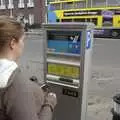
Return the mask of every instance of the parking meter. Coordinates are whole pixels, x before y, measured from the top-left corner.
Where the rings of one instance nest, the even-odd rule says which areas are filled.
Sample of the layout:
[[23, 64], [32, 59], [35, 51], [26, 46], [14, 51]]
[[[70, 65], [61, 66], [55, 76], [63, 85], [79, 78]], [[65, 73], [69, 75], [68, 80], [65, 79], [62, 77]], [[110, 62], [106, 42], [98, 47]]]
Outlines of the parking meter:
[[44, 31], [45, 35], [44, 46], [45, 50], [44, 51], [44, 59], [44, 74], [45, 78], [44, 79], [46, 84], [47, 84], [51, 87], [51, 91], [56, 93], [58, 101], [58, 103], [54, 112], [53, 119], [54, 120], [86, 120], [87, 104], [87, 94], [88, 82], [90, 78], [91, 80], [91, 57], [92, 53], [93, 35], [93, 31], [94, 25], [90, 23], [53, 23], [51, 24], [44, 24]]

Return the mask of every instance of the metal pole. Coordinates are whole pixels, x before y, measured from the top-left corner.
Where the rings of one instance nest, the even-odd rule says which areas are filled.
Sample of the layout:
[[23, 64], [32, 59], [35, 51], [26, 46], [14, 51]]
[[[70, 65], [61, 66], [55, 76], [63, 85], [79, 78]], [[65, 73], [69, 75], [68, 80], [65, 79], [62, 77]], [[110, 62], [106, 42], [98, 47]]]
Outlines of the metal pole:
[[13, 15], [13, 9], [11, 7], [10, 12], [10, 16], [12, 19]]
[[[91, 0], [91, 9], [93, 6], [93, 1]], [[92, 19], [90, 17], [90, 22], [92, 22]]]
[[86, 0], [86, 9], [88, 6], [88, 0]]
[[10, 10], [10, 17], [13, 17], [13, 9], [12, 11], [13, 7], [13, 0], [9, 0], [9, 6], [8, 6]]
[[93, 1], [91, 0], [91, 9], [93, 5]]
[[47, 19], [49, 19], [47, 17], [48, 13], [47, 15], [48, 9], [48, 1], [46, 0], [45, 1], [43, 0], [44, 1], [44, 5], [45, 7], [44, 8], [45, 12], [44, 10], [44, 15], [45, 19], [44, 17], [45, 23], [47, 23]]
[[106, 6], [105, 7], [109, 6], [108, 5], [108, 0], [106, 0]]

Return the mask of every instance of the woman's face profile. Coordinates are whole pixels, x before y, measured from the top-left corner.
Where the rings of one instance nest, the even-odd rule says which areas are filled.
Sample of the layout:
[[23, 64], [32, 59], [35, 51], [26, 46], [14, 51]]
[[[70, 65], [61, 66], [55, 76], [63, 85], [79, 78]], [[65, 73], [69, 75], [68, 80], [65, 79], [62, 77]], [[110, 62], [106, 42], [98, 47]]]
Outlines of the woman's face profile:
[[18, 44], [18, 50], [17, 48], [18, 52], [17, 55], [18, 53], [18, 57], [20, 57], [22, 55], [24, 47], [24, 43], [25, 35], [23, 35], [19, 40], [17, 46]]
[[20, 59], [19, 58], [22, 54], [24, 47], [24, 43], [25, 35], [22, 35], [21, 39], [20, 37], [18, 41], [13, 40], [15, 41], [13, 41], [13, 47], [12, 45], [14, 56], [15, 54], [16, 59]]

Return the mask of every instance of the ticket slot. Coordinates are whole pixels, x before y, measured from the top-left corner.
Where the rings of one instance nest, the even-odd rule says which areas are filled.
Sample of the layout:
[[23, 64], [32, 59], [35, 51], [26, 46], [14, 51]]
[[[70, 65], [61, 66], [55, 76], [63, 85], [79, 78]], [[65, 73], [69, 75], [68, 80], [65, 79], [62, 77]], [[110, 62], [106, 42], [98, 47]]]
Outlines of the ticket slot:
[[60, 81], [69, 82], [69, 83], [73, 83], [73, 80], [72, 79], [62, 78], [63, 77], [59, 78]]
[[58, 85], [62, 87], [66, 87], [78, 89], [79, 87], [79, 85], [74, 85], [66, 84], [62, 83], [49, 80], [47, 80], [46, 83], [50, 85], [54, 85], [58, 86]]
[[47, 74], [47, 80], [50, 81], [48, 80], [55, 82], [67, 84], [77, 86], [79, 85], [79, 80], [75, 79], [64, 78], [62, 77], [53, 75]]

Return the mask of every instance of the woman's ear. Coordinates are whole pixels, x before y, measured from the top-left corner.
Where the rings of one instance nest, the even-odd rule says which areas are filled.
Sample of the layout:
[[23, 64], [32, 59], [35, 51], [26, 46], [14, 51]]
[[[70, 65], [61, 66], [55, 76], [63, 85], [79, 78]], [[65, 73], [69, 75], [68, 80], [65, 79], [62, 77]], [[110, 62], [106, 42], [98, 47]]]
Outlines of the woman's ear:
[[9, 45], [11, 50], [12, 49], [13, 50], [16, 46], [16, 39], [13, 38], [11, 39]]

